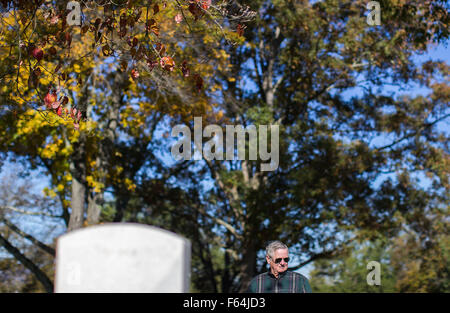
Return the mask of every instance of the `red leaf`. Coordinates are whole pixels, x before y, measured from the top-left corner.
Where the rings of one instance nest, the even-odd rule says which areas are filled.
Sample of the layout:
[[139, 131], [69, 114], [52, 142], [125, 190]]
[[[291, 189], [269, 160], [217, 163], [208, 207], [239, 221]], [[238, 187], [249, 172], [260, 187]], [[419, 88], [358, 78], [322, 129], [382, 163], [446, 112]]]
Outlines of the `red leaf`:
[[178, 13], [175, 17], [175, 21], [178, 25], [182, 20], [183, 18], [181, 13]]
[[55, 92], [51, 93], [49, 91], [44, 98], [44, 102], [47, 108], [50, 109], [53, 103], [56, 101], [57, 97], [56, 93]]
[[169, 56], [164, 56], [166, 57], [161, 58], [160, 63], [161, 67], [169, 71], [173, 71], [175, 64], [174, 60]]
[[33, 57], [39, 61], [43, 58], [43, 51], [39, 48], [34, 48], [32, 51], [32, 53]]
[[58, 52], [57, 51], [55, 47], [50, 47], [49, 49], [49, 53], [50, 55], [54, 55]]
[[132, 79], [134, 80], [139, 77], [139, 73], [137, 69], [132, 69], [131, 72]]
[[65, 35], [65, 41], [66, 41], [68, 46], [70, 47], [72, 39], [72, 37], [70, 33], [68, 32], [66, 32]]
[[77, 108], [72, 108], [70, 114], [71, 118], [75, 120], [75, 117], [77, 113]]
[[163, 56], [165, 53], [166, 49], [164, 45], [160, 43], [156, 43], [156, 49], [160, 56]]
[[157, 25], [156, 21], [153, 19], [151, 19], [147, 21], [146, 30], [149, 31], [153, 32], [156, 36], [159, 36], [159, 27]]
[[204, 10], [208, 10], [211, 4], [211, 0], [201, 0], [200, 3], [201, 1], [201, 6]]
[[149, 71], [152, 71], [154, 67], [158, 64], [158, 62], [150, 59], [147, 59], [147, 64], [149, 68]]
[[78, 123], [81, 119], [82, 115], [81, 111], [74, 107], [71, 110], [70, 114], [71, 118], [76, 122], [74, 123]]
[[237, 26], [237, 32], [239, 36], [243, 36], [245, 27], [243, 25], [239, 24]]
[[193, 3], [191, 3], [188, 8], [190, 12], [191, 12], [195, 19], [196, 21], [198, 18], [201, 14], [202, 13], [197, 5]]
[[138, 45], [139, 41], [136, 37], [134, 37], [132, 43], [132, 47], [134, 47]]
[[195, 83], [196, 87], [198, 92], [200, 92], [203, 86], [203, 79], [199, 76], [201, 75], [196, 74], [194, 75]]
[[89, 29], [89, 25], [84, 25], [81, 29], [81, 34], [84, 35]]
[[57, 108], [57, 112], [56, 112], [58, 116], [61, 116], [62, 114], [62, 106], [60, 106]]
[[52, 109], [58, 109], [60, 106], [60, 102], [58, 101], [56, 101], [51, 104]]
[[183, 74], [184, 77], [189, 77], [190, 73], [190, 71], [187, 65], [187, 61], [183, 61], [182, 65], [181, 66], [181, 70]]
[[57, 24], [59, 20], [59, 16], [56, 15], [52, 17], [50, 21], [50, 24], [53, 25]]
[[122, 72], [125, 72], [126, 71], [128, 66], [128, 62], [126, 60], [122, 60], [120, 63], [120, 68]]

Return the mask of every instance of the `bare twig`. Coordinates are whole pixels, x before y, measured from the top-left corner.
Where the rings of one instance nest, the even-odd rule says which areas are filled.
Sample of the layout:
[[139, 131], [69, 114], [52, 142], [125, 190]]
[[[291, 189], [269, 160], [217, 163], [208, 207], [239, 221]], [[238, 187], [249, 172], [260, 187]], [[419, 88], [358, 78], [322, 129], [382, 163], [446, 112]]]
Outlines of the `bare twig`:
[[0, 209], [4, 210], [8, 210], [16, 212], [22, 214], [26, 215], [45, 216], [53, 218], [61, 218], [61, 216], [58, 216], [43, 212], [36, 212], [26, 211], [15, 207], [9, 206], [1, 206]]

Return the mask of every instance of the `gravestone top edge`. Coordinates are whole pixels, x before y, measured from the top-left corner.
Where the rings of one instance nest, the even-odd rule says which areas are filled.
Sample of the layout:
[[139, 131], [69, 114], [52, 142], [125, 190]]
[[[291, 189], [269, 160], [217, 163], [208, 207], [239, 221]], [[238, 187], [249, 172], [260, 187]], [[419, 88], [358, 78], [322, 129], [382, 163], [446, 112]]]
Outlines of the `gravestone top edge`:
[[133, 229], [141, 228], [143, 230], [148, 230], [159, 231], [160, 233], [175, 238], [173, 239], [184, 240], [188, 244], [190, 244], [190, 240], [181, 235], [159, 227], [151, 225], [136, 223], [106, 223], [85, 227], [71, 231], [62, 235], [58, 237], [58, 241], [66, 238], [74, 236], [80, 233], [89, 231], [90, 232], [101, 231], [102, 228], [110, 228], [108, 229], [117, 228], [124, 229], [128, 228]]

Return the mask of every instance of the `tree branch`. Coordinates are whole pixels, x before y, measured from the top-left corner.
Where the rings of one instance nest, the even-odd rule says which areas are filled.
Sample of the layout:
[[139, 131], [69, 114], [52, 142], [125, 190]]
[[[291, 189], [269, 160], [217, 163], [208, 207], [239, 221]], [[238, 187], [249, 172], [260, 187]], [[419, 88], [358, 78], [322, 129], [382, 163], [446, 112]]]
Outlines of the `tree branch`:
[[407, 139], [415, 136], [422, 131], [447, 118], [450, 116], [450, 114], [447, 114], [440, 118], [439, 118], [432, 122], [423, 124], [420, 128], [398, 139], [387, 145], [377, 148], [373, 149], [376, 151], [381, 151], [390, 148], [399, 143]]
[[[211, 175], [215, 180], [217, 183], [219, 187], [223, 192], [227, 200], [229, 205], [232, 210], [234, 215], [237, 220], [241, 221], [241, 222], [243, 226], [246, 222], [242, 219], [242, 215], [243, 215], [241, 210], [235, 206], [235, 203], [240, 200], [239, 199], [237, 194], [229, 193], [221, 178], [219, 174], [214, 167], [211, 161], [205, 158], [206, 159], [204, 159], [210, 170], [211, 174]], [[221, 166], [220, 163], [219, 166]]]
[[11, 254], [21, 263], [33, 273], [38, 280], [45, 288], [48, 293], [52, 293], [54, 288], [53, 289], [53, 284], [46, 274], [42, 271], [29, 259], [0, 234], [0, 245], [2, 246]]
[[22, 214], [27, 215], [31, 215], [44, 216], [54, 218], [61, 218], [61, 216], [54, 215], [43, 212], [32, 212], [23, 210], [10, 206], [2, 206], [0, 209], [4, 210], [8, 210], [16, 212]]
[[211, 219], [215, 222], [223, 226], [238, 239], [241, 240], [243, 239], [242, 235], [238, 234], [236, 230], [233, 226], [221, 219], [216, 217], [212, 216], [206, 212], [203, 208], [201, 208], [198, 206], [197, 208], [198, 212], [205, 216], [206, 217]]
[[29, 240], [34, 244], [46, 252], [54, 257], [55, 257], [55, 250], [51, 247], [38, 240], [29, 234], [26, 233], [21, 230], [15, 225], [6, 219], [3, 218], [2, 221], [12, 230], [24, 238]]
[[335, 249], [331, 250], [327, 250], [320, 253], [315, 254], [305, 261], [296, 266], [292, 267], [289, 267], [289, 270], [294, 271], [318, 259], [329, 258], [335, 256], [350, 243], [357, 239], [357, 237], [353, 237], [355, 238], [350, 239], [342, 244], [340, 247], [336, 247]]

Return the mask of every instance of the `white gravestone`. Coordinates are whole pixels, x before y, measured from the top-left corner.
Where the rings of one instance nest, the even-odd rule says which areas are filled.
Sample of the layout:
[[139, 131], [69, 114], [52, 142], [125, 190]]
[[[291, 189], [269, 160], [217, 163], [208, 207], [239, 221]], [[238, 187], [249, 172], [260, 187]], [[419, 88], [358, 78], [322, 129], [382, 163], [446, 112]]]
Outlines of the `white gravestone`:
[[55, 292], [134, 292], [157, 293], [189, 292], [190, 276], [190, 242], [182, 237], [168, 231], [155, 227], [140, 224], [122, 223], [111, 223], [73, 231], [60, 237], [57, 242], [55, 284]]

